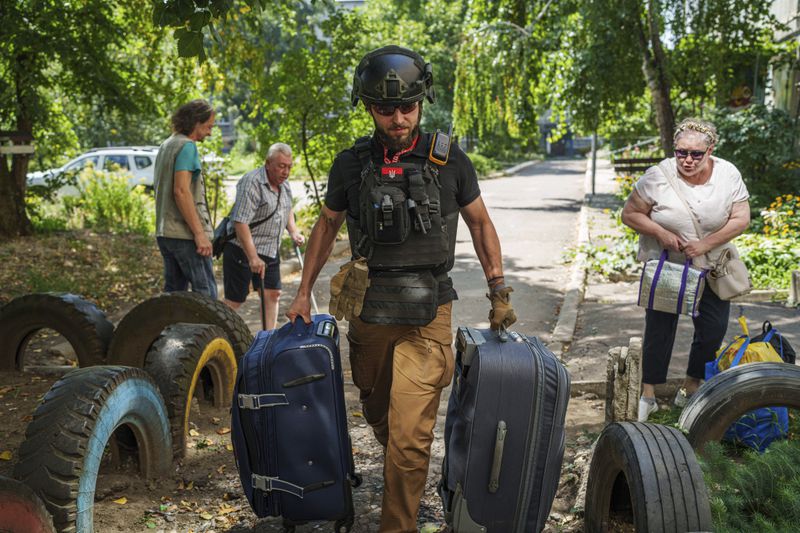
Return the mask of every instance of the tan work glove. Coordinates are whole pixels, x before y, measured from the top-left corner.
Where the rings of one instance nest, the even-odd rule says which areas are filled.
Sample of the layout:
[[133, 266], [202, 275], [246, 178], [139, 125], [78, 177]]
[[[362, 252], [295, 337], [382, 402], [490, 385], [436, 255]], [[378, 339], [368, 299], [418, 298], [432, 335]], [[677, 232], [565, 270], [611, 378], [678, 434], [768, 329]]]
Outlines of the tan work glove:
[[350, 320], [354, 317], [358, 317], [362, 310], [366, 291], [370, 284], [366, 259], [361, 259], [350, 261], [341, 267], [339, 272], [331, 278], [329, 312], [339, 320], [343, 319]]
[[503, 288], [494, 288], [486, 295], [490, 300], [492, 309], [489, 314], [490, 328], [497, 331], [501, 326], [507, 328], [513, 324], [517, 319], [510, 301], [510, 294], [514, 290], [510, 287], [500, 285]]

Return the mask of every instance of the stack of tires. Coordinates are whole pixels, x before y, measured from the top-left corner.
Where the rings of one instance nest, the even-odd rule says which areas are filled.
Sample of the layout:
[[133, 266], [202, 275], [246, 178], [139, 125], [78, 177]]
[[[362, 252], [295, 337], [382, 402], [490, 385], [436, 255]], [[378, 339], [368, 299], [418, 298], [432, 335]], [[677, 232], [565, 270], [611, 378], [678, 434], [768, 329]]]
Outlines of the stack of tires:
[[779, 405], [800, 410], [800, 367], [780, 363], [754, 363], [729, 369], [704, 384], [694, 393], [682, 412], [679, 421], [680, 430], [657, 424], [632, 422], [614, 423], [606, 426], [596, 442], [588, 475], [583, 528], [587, 533], [626, 530], [632, 525], [637, 532], [666, 532], [713, 531], [713, 526], [707, 488], [696, 456], [708, 442], [720, 441], [728, 428], [743, 415], [757, 408]]
[[[14, 476], [28, 488], [18, 489], [18, 482], [0, 478], [0, 517], [12, 512], [20, 518], [6, 525], [0, 518], [0, 531], [92, 531], [94, 497], [98, 473], [107, 445], [113, 455], [126, 446], [137, 453], [140, 471], [148, 480], [169, 474], [172, 458], [184, 455], [192, 400], [195, 396], [223, 407], [230, 402], [238, 362], [253, 340], [246, 323], [224, 304], [197, 293], [179, 292], [159, 295], [134, 307], [115, 328], [102, 312], [90, 302], [72, 294], [34, 294], [17, 298], [0, 309], [0, 344], [8, 348], [0, 362], [0, 370], [24, 370], [26, 345], [37, 331], [50, 328], [63, 336], [73, 346], [80, 368], [70, 372], [53, 385], [35, 411], [19, 451]], [[133, 441], [121, 442], [119, 435], [132, 436]], [[117, 432], [123, 425], [127, 431]]]

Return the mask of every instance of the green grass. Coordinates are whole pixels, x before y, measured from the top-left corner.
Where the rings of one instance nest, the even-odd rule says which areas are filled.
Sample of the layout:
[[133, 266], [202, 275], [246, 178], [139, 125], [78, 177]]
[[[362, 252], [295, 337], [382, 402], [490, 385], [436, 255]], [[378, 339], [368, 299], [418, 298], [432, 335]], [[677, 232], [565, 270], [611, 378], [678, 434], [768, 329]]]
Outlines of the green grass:
[[[774, 442], [763, 455], [752, 449], [723, 442], [707, 444], [703, 456], [698, 457], [708, 487], [715, 532], [722, 533], [753, 531], [774, 533], [797, 531], [800, 520], [800, 452], [800, 412], [789, 409], [789, 434], [787, 439]], [[650, 416], [650, 422], [677, 427], [682, 409], [672, 406], [667, 409], [661, 409]]]

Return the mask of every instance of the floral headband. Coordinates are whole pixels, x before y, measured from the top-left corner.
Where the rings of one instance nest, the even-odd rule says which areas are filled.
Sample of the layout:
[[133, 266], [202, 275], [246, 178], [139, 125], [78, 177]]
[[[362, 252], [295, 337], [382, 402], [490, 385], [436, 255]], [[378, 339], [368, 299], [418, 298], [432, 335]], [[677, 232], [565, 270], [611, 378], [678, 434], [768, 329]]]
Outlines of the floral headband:
[[706, 135], [709, 140], [710, 144], [716, 144], [718, 137], [716, 132], [712, 125], [710, 126], [701, 122], [690, 120], [686, 120], [681, 122], [676, 129], [673, 139], [674, 143], [682, 133], [689, 131], [700, 133]]

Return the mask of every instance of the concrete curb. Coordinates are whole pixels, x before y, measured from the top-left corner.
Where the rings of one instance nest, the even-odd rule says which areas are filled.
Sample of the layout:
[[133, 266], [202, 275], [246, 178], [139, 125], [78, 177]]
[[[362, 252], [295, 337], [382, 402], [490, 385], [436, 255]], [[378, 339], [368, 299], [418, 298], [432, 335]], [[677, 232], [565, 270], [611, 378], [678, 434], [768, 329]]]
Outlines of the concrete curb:
[[[551, 340], [549, 347], [556, 353], [562, 353], [573, 339], [579, 308], [583, 298], [586, 286], [587, 274], [586, 254], [580, 250], [576, 255], [570, 269], [570, 277], [566, 289], [564, 298], [556, 324], [551, 335]], [[589, 232], [588, 228], [589, 216], [589, 195], [585, 194], [578, 219], [577, 242], [577, 248], [589, 243]], [[585, 192], [591, 175], [591, 166], [587, 164], [584, 187]]]
[[758, 289], [752, 291], [746, 295], [731, 300], [731, 303], [754, 303], [777, 302], [782, 302], [786, 303], [789, 295], [789, 291], [785, 289]]
[[534, 160], [532, 161], [527, 161], [502, 170], [493, 172], [478, 178], [481, 179], [494, 179], [498, 178], [511, 176], [515, 173], [536, 165], [542, 162], [542, 160]]
[[[584, 380], [582, 381], [575, 381], [571, 383], [570, 392], [572, 397], [579, 396], [583, 394], [592, 394], [597, 396], [597, 398], [604, 399], [606, 396], [606, 390], [607, 384], [606, 380]], [[672, 398], [680, 387], [683, 386], [684, 378], [679, 378], [668, 378], [666, 383], [656, 385], [655, 389], [657, 398]]]

